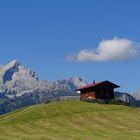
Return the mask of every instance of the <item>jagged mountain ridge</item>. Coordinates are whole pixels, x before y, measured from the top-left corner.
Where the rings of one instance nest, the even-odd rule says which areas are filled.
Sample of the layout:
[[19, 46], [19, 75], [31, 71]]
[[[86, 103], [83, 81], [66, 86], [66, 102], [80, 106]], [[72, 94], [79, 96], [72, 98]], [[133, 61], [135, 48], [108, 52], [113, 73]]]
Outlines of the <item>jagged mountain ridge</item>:
[[38, 80], [38, 78], [37, 74], [33, 71], [29, 69], [27, 69], [18, 61], [16, 60], [14, 60], [12, 61], [6, 65], [2, 66], [1, 65], [0, 72], [0, 82], [2, 82], [4, 84], [8, 82], [8, 81], [15, 80], [19, 79], [19, 78], [23, 80], [33, 79], [34, 80]]
[[83, 78], [77, 76], [75, 77], [71, 77], [66, 79], [54, 81], [53, 84], [57, 85], [62, 88], [67, 88], [71, 90], [75, 90], [77, 88], [87, 85], [87, 81]]
[[115, 92], [115, 99], [117, 100], [121, 100], [121, 101], [129, 104], [133, 106], [139, 106], [140, 104], [140, 102], [134, 97], [132, 97], [134, 96], [124, 92]]
[[50, 91], [52, 92], [58, 90], [62, 89], [66, 89], [73, 90], [79, 87], [86, 85], [87, 83], [85, 79], [78, 77], [72, 77], [67, 79], [54, 81], [49, 83], [47, 80], [39, 80], [38, 76], [37, 76], [36, 72], [33, 71], [24, 67], [19, 61], [15, 60], [12, 61], [6, 65], [2, 66], [0, 69], [0, 93], [2, 93], [6, 95], [6, 96], [10, 98], [14, 98], [16, 96], [21, 96], [26, 93], [37, 91], [42, 92], [46, 92]]
[[36, 73], [33, 71], [29, 69], [26, 69], [21, 63], [16, 60], [14, 60], [12, 61], [6, 65], [5, 65], [0, 68], [0, 92], [5, 94], [6, 96], [10, 97], [19, 96], [26, 92], [36, 89], [40, 84], [39, 82], [39, 78], [38, 78]]

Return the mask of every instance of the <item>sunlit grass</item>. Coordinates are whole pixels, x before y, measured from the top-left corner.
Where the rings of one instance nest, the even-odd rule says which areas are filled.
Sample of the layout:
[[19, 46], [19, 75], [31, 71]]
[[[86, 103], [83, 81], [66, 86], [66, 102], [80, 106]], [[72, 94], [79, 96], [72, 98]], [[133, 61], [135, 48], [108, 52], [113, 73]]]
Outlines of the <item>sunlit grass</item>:
[[0, 117], [0, 140], [127, 140], [140, 140], [140, 109], [125, 106], [117, 105], [111, 105], [95, 104], [77, 101], [65, 101], [63, 102], [59, 102], [42, 105], [33, 106], [18, 110]]

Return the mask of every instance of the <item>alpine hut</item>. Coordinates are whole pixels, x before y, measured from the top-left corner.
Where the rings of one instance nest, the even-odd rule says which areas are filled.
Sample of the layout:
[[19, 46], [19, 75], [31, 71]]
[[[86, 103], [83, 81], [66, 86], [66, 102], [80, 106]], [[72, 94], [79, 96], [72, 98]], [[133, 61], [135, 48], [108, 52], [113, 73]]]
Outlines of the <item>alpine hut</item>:
[[91, 84], [88, 85], [75, 90], [76, 91], [79, 93], [80, 93], [80, 100], [96, 100], [100, 99], [105, 100], [109, 100], [114, 99], [114, 89], [119, 87], [119, 86], [111, 82], [106, 80], [107, 81], [98, 82], [96, 83], [95, 81]]

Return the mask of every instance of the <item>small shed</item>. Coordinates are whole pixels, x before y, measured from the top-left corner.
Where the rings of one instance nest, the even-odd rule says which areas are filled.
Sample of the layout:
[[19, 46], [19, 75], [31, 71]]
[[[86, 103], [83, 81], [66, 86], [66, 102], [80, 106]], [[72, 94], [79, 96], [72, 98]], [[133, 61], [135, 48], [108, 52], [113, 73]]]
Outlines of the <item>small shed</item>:
[[107, 100], [114, 99], [114, 89], [119, 87], [119, 86], [111, 82], [106, 80], [107, 81], [98, 82], [96, 83], [95, 81], [91, 84], [88, 85], [75, 90], [76, 91], [79, 93], [80, 93], [80, 98], [81, 100], [88, 99], [94, 100], [97, 99], [102, 99]]

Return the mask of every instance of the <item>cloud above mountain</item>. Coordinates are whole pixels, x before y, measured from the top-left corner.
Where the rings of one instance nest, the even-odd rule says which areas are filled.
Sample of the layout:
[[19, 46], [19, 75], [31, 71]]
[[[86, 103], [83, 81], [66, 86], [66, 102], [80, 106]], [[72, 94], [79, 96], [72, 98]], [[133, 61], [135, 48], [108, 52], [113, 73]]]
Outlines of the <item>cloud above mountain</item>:
[[119, 38], [115, 37], [112, 39], [105, 40], [105, 39], [100, 42], [96, 49], [97, 50], [91, 49], [84, 49], [80, 50], [77, 54], [72, 55], [68, 55], [67, 58], [68, 61], [76, 61], [80, 62], [91, 61], [96, 61], [100, 62], [107, 61], [122, 61], [134, 58], [135, 57], [139, 54], [139, 51], [137, 46], [135, 42], [131, 40], [123, 38]]

